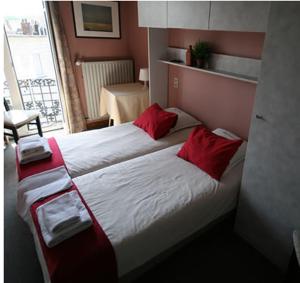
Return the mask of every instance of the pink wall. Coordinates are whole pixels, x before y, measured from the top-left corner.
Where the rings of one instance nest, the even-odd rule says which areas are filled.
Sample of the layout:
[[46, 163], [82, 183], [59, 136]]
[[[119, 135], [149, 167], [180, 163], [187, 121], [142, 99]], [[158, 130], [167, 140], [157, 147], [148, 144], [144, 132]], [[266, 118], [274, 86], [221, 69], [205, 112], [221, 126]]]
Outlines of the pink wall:
[[81, 68], [74, 65], [76, 58], [104, 60], [107, 59], [113, 59], [132, 58], [135, 63], [135, 73], [137, 78], [137, 76], [140, 66], [147, 67], [147, 30], [144, 28], [139, 28], [137, 24], [137, 3], [135, 2], [124, 1], [119, 3], [120, 7], [120, 17], [121, 39], [115, 39], [83, 38], [76, 38], [75, 34], [73, 18], [72, 6], [71, 2], [65, 1], [61, 1], [59, 4], [59, 11], [62, 19], [68, 42], [73, 63], [74, 72], [77, 80], [77, 84], [85, 114], [87, 114], [83, 80]]
[[135, 64], [135, 78], [138, 82], [139, 72], [140, 68], [144, 68], [148, 67], [148, 46], [147, 33], [147, 29], [138, 27], [138, 17], [137, 2], [132, 1], [130, 2], [126, 2], [126, 13], [127, 11], [126, 17], [127, 23], [126, 21], [127, 33], [128, 49], [130, 55], [134, 58]]
[[[201, 120], [210, 128], [222, 127], [228, 129], [244, 138], [248, 137], [251, 116], [255, 97], [256, 85], [236, 80], [208, 74], [173, 66], [169, 66], [169, 105], [176, 106], [185, 110]], [[261, 58], [264, 39], [264, 33], [221, 32], [217, 31], [203, 31], [176, 29], [169, 29], [169, 46], [182, 48], [186, 48], [190, 45], [194, 45], [197, 40], [207, 41], [211, 43], [215, 53], [219, 53], [236, 56], [255, 58]], [[173, 81], [176, 76], [179, 80], [179, 89], [173, 88]]]

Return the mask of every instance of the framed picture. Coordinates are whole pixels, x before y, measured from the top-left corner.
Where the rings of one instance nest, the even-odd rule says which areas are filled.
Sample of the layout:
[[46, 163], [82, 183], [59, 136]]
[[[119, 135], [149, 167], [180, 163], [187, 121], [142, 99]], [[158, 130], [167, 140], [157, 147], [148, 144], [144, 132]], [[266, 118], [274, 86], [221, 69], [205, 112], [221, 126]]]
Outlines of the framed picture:
[[107, 38], [120, 38], [119, 10], [119, 2], [99, 1], [96, 2], [92, 1], [73, 1], [73, 12], [75, 29], [76, 37], [84, 37]]

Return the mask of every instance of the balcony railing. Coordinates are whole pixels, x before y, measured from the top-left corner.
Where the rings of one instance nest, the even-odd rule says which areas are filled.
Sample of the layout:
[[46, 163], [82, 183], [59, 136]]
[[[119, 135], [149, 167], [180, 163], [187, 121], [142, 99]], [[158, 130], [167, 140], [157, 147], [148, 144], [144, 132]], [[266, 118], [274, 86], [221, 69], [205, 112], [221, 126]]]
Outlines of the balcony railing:
[[10, 109], [13, 109], [14, 108], [12, 104], [12, 101], [8, 85], [8, 82], [6, 81], [4, 81], [3, 88], [3, 95]]
[[[27, 110], [36, 110], [40, 112], [41, 125], [45, 130], [58, 129], [63, 127], [63, 114], [59, 94], [58, 88], [55, 80], [47, 78], [41, 79], [28, 79], [18, 80], [18, 83], [20, 91], [24, 109]], [[12, 104], [8, 92], [8, 87], [6, 81], [4, 84], [4, 96], [8, 101], [10, 105]], [[29, 126], [29, 130], [34, 129], [34, 127], [30, 128]]]

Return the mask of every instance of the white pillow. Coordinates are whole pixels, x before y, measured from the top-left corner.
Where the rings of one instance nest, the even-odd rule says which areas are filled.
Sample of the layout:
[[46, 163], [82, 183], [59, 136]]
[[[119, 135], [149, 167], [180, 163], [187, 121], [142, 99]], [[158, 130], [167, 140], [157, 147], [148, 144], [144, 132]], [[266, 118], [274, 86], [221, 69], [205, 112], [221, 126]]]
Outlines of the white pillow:
[[[243, 141], [239, 148], [233, 156], [230, 161], [230, 162], [225, 171], [228, 171], [237, 165], [241, 162], [244, 161], [246, 153], [247, 143], [246, 141]], [[214, 134], [224, 137], [228, 139], [233, 140], [241, 139], [241, 138], [234, 134], [224, 129], [218, 128], [213, 131]]]
[[171, 134], [177, 131], [187, 128], [196, 126], [202, 124], [201, 122], [185, 112], [177, 108], [168, 108], [164, 110], [166, 111], [178, 114], [178, 118], [176, 124], [173, 128], [170, 129], [169, 134]]

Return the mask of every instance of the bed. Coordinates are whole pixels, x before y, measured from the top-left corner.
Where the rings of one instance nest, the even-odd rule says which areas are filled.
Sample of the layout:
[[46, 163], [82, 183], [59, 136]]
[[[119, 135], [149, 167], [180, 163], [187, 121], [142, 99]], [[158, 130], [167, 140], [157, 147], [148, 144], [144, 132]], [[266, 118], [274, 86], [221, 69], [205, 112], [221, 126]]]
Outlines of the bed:
[[152, 139], [146, 132], [132, 124], [131, 122], [98, 130], [87, 131], [66, 136], [57, 137], [56, 141], [58, 145], [66, 166], [71, 177], [74, 178], [93, 171], [124, 161], [174, 145], [185, 141], [195, 125], [202, 123], [177, 108], [170, 108], [166, 111], [174, 112], [178, 114], [178, 119], [176, 125], [167, 136], [156, 140]]
[[[175, 156], [183, 144], [178, 144], [168, 148], [107, 167], [73, 179], [80, 193], [109, 239], [113, 247], [116, 257], [119, 278], [124, 278], [131, 272], [150, 261], [157, 256], [177, 244], [235, 208], [242, 174], [242, 161], [227, 169], [219, 182], [192, 164]], [[38, 238], [35, 228], [32, 224], [31, 226], [46, 283], [50, 281], [48, 275], [43, 255], [40, 249]]]

